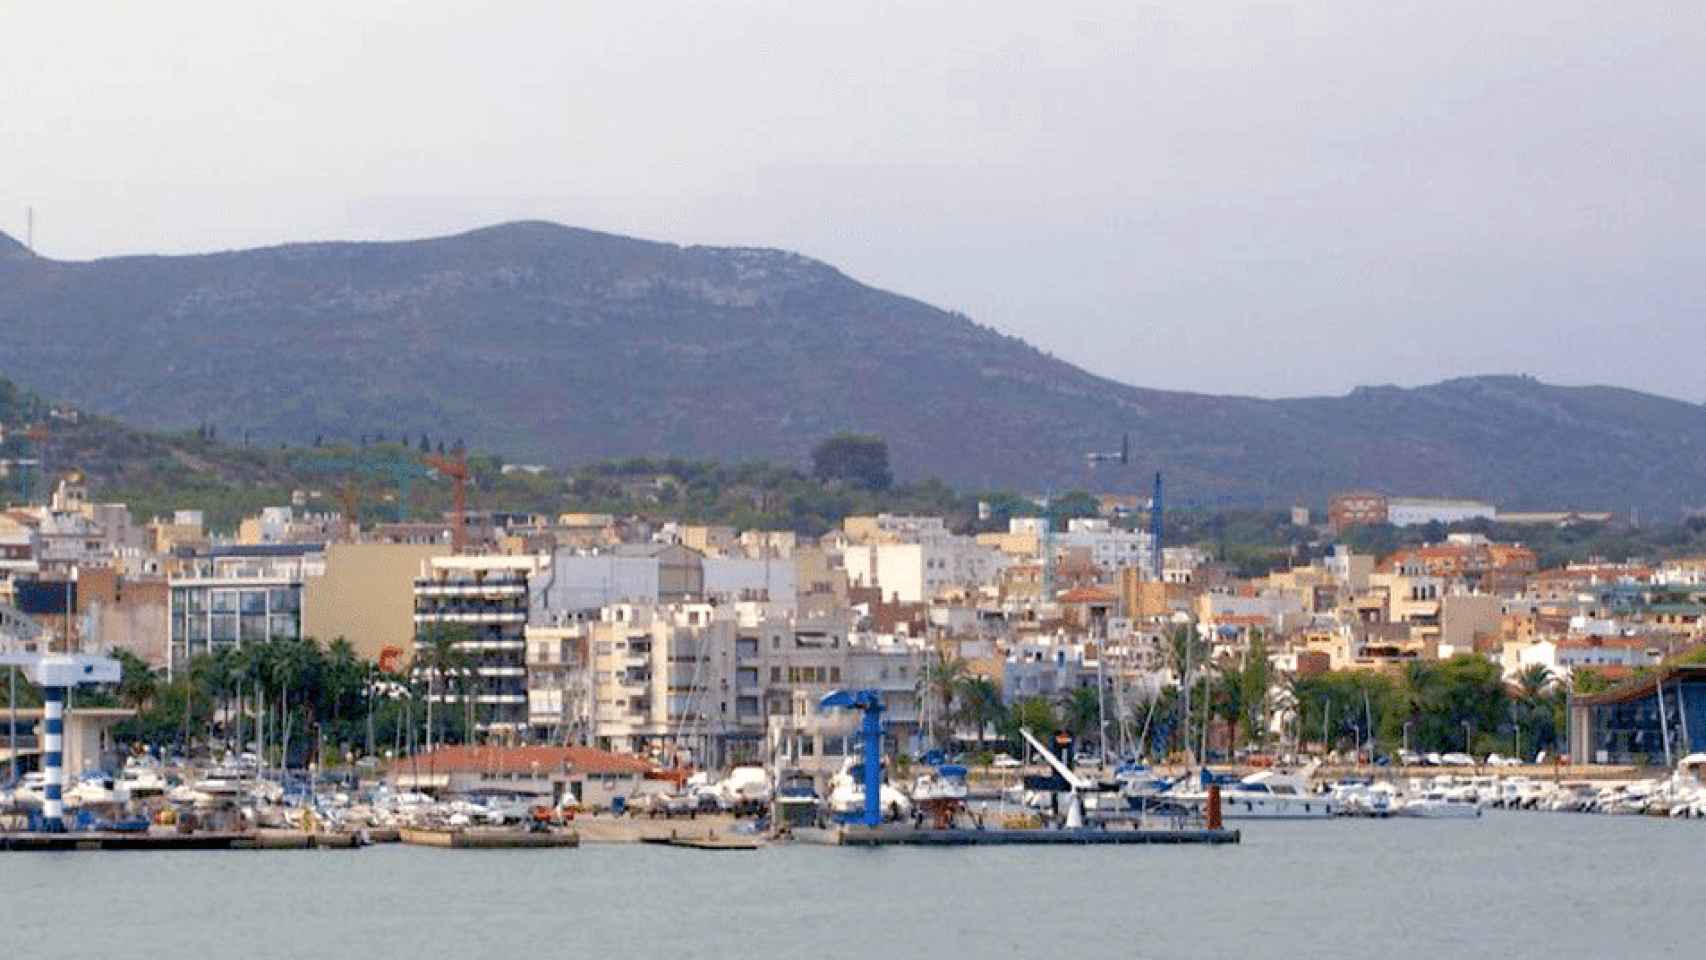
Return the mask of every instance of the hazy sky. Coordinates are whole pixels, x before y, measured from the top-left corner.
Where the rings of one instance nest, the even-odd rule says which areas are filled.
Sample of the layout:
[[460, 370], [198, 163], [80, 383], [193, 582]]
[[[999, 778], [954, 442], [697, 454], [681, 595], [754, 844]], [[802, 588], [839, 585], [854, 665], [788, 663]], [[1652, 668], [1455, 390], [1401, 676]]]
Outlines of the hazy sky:
[[38, 250], [56, 258], [209, 250], [307, 239], [415, 237], [534, 217], [676, 242], [783, 246], [832, 262], [859, 279], [957, 310], [1105, 375], [1150, 386], [1271, 395], [1341, 392], [1358, 383], [1419, 383], [1459, 374], [1519, 371], [1566, 383], [1607, 382], [1706, 400], [1706, 7], [1695, 0], [1181, 2], [522, 2], [54, 3], [0, 0], [0, 229], [23, 235], [26, 204], [36, 206]]

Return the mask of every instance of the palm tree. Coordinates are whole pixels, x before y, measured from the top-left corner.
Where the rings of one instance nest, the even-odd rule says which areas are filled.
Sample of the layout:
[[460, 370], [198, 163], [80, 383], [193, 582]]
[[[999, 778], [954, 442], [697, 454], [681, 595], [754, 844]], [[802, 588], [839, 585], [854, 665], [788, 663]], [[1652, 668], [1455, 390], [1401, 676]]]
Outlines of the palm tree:
[[415, 667], [418, 672], [425, 674], [428, 686], [426, 705], [427, 750], [431, 751], [436, 731], [433, 714], [440, 684], [447, 684], [454, 677], [462, 677], [468, 670], [471, 661], [458, 645], [469, 639], [467, 628], [436, 626], [426, 635], [426, 642], [417, 655]]
[[954, 720], [956, 727], [962, 729], [971, 728], [981, 744], [987, 730], [992, 728], [999, 730], [1004, 725], [1006, 714], [999, 689], [990, 678], [980, 675], [967, 675], [957, 684], [955, 699], [959, 706], [959, 710]]
[[113, 653], [121, 665], [121, 678], [117, 691], [120, 702], [133, 710], [142, 711], [154, 700], [159, 687], [158, 678], [145, 662], [129, 651], [120, 649]]
[[1240, 670], [1229, 664], [1216, 664], [1207, 684], [1209, 701], [1207, 705], [1210, 716], [1218, 718], [1225, 723], [1228, 749], [1229, 753], [1237, 748], [1237, 732], [1240, 722], [1245, 718], [1244, 699], [1244, 687]]
[[952, 741], [957, 716], [955, 705], [961, 683], [967, 677], [969, 668], [963, 659], [952, 657], [940, 650], [935, 650], [926, 659], [924, 675], [920, 678], [921, 692], [927, 699], [927, 704], [934, 704], [936, 708], [930, 715], [940, 718], [941, 726], [948, 728], [945, 738], [940, 729], [933, 731], [934, 745], [941, 746], [944, 739]]
[[1096, 688], [1079, 687], [1072, 690], [1062, 699], [1061, 708], [1065, 727], [1073, 733], [1075, 739], [1082, 740], [1089, 731], [1100, 731], [1101, 721], [1101, 704]]
[[1523, 669], [1516, 677], [1521, 701], [1531, 704], [1538, 702], [1553, 683], [1555, 678], [1550, 668], [1543, 664], [1535, 663]]
[[1554, 674], [1546, 665], [1537, 663], [1525, 668], [1517, 674], [1517, 698], [1511, 705], [1512, 718], [1519, 726], [1517, 748], [1520, 753], [1520, 729], [1525, 727], [1532, 733], [1536, 748], [1555, 739], [1554, 707], [1548, 695], [1555, 682]]
[[340, 722], [347, 704], [352, 708], [359, 706], [366, 684], [367, 665], [363, 663], [350, 643], [341, 635], [328, 645], [325, 657], [325, 676], [324, 691], [334, 730], [341, 736]]

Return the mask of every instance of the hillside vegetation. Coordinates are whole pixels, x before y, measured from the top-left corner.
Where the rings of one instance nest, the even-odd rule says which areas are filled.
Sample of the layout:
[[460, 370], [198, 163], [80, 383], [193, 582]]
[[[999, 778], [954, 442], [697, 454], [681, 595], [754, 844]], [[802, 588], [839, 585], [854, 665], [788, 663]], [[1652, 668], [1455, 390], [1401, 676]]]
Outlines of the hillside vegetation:
[[[1507, 508], [1640, 510], [1670, 517], [1706, 498], [1706, 409], [1614, 387], [1558, 387], [1519, 377], [1466, 378], [1414, 389], [1374, 386], [1340, 397], [1268, 400], [1151, 390], [1099, 378], [968, 318], [859, 283], [826, 264], [779, 250], [674, 246], [533, 221], [434, 239], [394, 243], [314, 243], [196, 256], [135, 256], [74, 263], [44, 259], [0, 241], [0, 373], [51, 396], [148, 428], [181, 431], [212, 424], [221, 436], [269, 446], [395, 437], [465, 438], [469, 447], [557, 466], [643, 456], [802, 464], [814, 443], [841, 430], [886, 437], [899, 482], [936, 477], [962, 488], [1144, 489], [1149, 471], [1165, 470], [1174, 503], [1218, 506], [1322, 505], [1334, 490], [1368, 486], [1396, 494], [1479, 496]], [[1126, 474], [1089, 475], [1083, 454], [1112, 448], [1129, 431], [1136, 463]], [[1145, 337], [1138, 317], [1115, 337]]]

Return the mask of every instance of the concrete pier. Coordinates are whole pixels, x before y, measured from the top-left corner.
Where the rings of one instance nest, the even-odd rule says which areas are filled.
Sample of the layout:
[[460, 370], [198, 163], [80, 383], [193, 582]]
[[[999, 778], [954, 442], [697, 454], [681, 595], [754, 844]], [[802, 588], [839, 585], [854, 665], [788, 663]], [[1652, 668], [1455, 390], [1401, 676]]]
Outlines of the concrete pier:
[[1179, 829], [1029, 829], [943, 830], [894, 827], [865, 828], [850, 826], [836, 830], [796, 831], [796, 838], [803, 841], [845, 846], [907, 846], [1120, 845], [1237, 844], [1242, 840], [1239, 830]]

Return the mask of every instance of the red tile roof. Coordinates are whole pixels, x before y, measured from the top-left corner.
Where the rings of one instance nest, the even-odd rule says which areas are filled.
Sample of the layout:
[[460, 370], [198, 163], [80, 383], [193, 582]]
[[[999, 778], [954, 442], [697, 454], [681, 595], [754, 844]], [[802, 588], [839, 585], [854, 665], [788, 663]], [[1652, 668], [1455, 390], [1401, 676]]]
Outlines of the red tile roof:
[[418, 756], [393, 762], [392, 771], [431, 768], [436, 771], [461, 772], [528, 773], [536, 766], [542, 773], [566, 769], [572, 772], [598, 774], [644, 774], [654, 766], [642, 758], [585, 747], [528, 746], [522, 747], [480, 746], [446, 746]]

